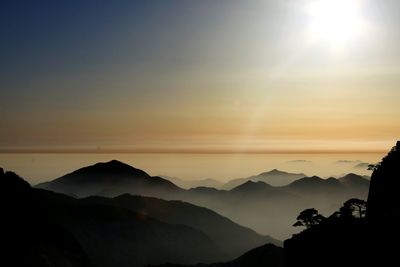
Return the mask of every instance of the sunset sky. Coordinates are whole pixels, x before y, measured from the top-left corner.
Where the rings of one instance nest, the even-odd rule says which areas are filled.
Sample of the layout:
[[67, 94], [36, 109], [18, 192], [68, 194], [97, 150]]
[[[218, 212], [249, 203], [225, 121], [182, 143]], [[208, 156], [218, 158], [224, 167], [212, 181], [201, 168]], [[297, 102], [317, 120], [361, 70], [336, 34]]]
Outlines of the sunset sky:
[[240, 152], [387, 151], [400, 136], [400, 0], [337, 1], [289, 0], [268, 0], [248, 1], [224, 0], [94, 1], [64, 1], [2, 1], [0, 5], [0, 151], [95, 151], [184, 152]]

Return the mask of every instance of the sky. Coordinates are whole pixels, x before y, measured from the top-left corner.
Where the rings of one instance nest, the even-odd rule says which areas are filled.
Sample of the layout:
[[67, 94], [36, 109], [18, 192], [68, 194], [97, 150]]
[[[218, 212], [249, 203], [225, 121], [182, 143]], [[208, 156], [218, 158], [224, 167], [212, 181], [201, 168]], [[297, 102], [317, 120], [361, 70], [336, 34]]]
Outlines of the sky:
[[331, 6], [330, 0], [250, 0], [242, 1], [232, 0], [76, 1], [6, 1], [0, 3], [0, 152], [31, 151], [103, 151], [228, 153], [235, 152], [356, 152], [387, 151], [400, 136], [400, 30], [400, 2], [393, 0], [348, 0], [337, 6]]

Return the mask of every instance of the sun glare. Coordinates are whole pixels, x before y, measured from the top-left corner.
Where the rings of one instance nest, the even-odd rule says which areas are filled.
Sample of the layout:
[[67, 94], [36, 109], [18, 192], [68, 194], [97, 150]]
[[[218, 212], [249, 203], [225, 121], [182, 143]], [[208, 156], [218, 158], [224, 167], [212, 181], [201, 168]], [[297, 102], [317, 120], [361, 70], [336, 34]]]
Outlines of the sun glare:
[[337, 46], [344, 45], [355, 39], [363, 30], [363, 20], [361, 14], [361, 3], [357, 0], [318, 0], [312, 2], [308, 7], [307, 11], [310, 19], [309, 23], [309, 40], [312, 42], [324, 42], [331, 46]]

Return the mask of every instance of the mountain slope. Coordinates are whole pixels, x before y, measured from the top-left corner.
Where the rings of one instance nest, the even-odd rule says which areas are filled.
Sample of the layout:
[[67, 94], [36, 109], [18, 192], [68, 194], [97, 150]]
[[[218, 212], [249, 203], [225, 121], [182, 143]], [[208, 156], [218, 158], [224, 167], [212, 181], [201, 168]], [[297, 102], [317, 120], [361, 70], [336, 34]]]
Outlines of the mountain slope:
[[98, 163], [94, 165], [82, 168], [61, 177], [50, 182], [42, 183], [35, 187], [80, 197], [84, 197], [93, 195], [110, 196], [115, 196], [126, 193], [145, 195], [168, 195], [174, 192], [180, 191], [181, 189], [169, 181], [159, 177], [152, 177], [145, 172], [118, 161], [114, 160], [106, 163]]
[[92, 204], [61, 194], [41, 189], [33, 189], [23, 180], [14, 174], [0, 172], [2, 203], [7, 203], [3, 208], [3, 218], [8, 218], [1, 229], [2, 239], [7, 244], [6, 255], [18, 266], [43, 266], [112, 267], [144, 266], [146, 264], [159, 264], [169, 261], [191, 264], [199, 262], [213, 262], [229, 259], [211, 239], [202, 232], [191, 227], [180, 224], [172, 224], [159, 221], [143, 214], [120, 207], [98, 203]]
[[296, 180], [301, 178], [306, 177], [306, 175], [302, 173], [290, 173], [282, 171], [275, 169], [272, 170], [268, 172], [264, 172], [257, 175], [246, 178], [241, 178], [232, 180], [223, 185], [222, 188], [225, 189], [229, 190], [236, 187], [241, 184], [242, 184], [247, 181], [253, 181], [255, 182], [260, 181], [264, 182], [273, 186], [283, 186], [288, 184]]
[[7, 265], [26, 267], [50, 267], [54, 266], [67, 267], [73, 266], [80, 267], [89, 267], [93, 266], [90, 261], [88, 256], [81, 247], [77, 240], [60, 224], [49, 214], [45, 207], [41, 206], [37, 200], [30, 185], [17, 175], [11, 172], [5, 172], [0, 167], [0, 199], [2, 214], [2, 220], [0, 230], [1, 239], [3, 244], [1, 262]]
[[[315, 225], [308, 228], [284, 242], [285, 266], [289, 267], [302, 266], [316, 267], [321, 266], [331, 267], [344, 265], [349, 266], [390, 266], [398, 264], [399, 260], [398, 256], [400, 235], [399, 227], [400, 219], [400, 201], [398, 194], [400, 171], [400, 140], [396, 145], [382, 161], [374, 167], [366, 207], [366, 216], [349, 216], [347, 212], [342, 209]], [[359, 178], [351, 174], [339, 180], [345, 183], [366, 183]]]
[[[243, 255], [236, 259], [232, 261], [223, 263], [203, 264], [191, 265], [193, 267], [264, 267], [268, 266], [273, 267], [284, 267], [284, 260], [283, 249], [270, 244], [268, 244], [263, 246], [253, 249], [247, 252]], [[164, 264], [157, 267], [188, 267], [188, 265], [170, 264]]]
[[210, 262], [228, 258], [211, 239], [203, 233], [193, 228], [180, 224], [171, 224], [159, 221], [143, 214], [119, 207], [98, 203], [87, 203], [80, 199], [75, 199], [48, 191], [37, 189], [36, 194], [54, 217], [76, 238], [95, 266], [102, 267], [120, 266], [118, 267], [139, 266], [150, 264], [159, 264], [170, 261], [183, 263]]
[[[44, 188], [82, 197], [90, 195], [113, 196], [127, 193], [136, 195], [149, 196], [170, 200], [182, 200], [200, 206], [209, 208], [230, 219], [244, 226], [249, 227], [260, 233], [268, 235], [273, 234], [275, 238], [284, 239], [297, 231], [292, 225], [300, 211], [312, 206], [316, 207], [323, 215], [328, 215], [338, 209], [343, 202], [350, 198], [366, 199], [368, 189], [367, 180], [353, 174], [337, 179], [333, 178], [325, 179], [317, 177], [303, 177], [285, 186], [272, 186], [262, 181], [256, 181], [248, 180], [230, 190], [220, 190], [208, 187], [202, 187], [192, 188], [188, 190], [182, 189], [163, 179], [159, 182], [159, 178], [150, 176], [144, 172], [118, 162], [101, 164], [106, 166], [106, 174], [98, 173], [96, 165], [87, 167], [88, 171], [84, 172], [76, 171], [52, 182]], [[284, 173], [273, 169], [269, 174], [278, 175]], [[109, 167], [109, 165], [116, 165], [116, 169], [120, 167], [122, 171]], [[72, 183], [68, 191], [64, 184]], [[56, 185], [59, 181], [63, 182], [61, 186]], [[100, 183], [95, 182], [98, 177]], [[91, 183], [84, 183], [87, 179]], [[292, 174], [298, 176], [303, 174]]]
[[181, 179], [176, 177], [162, 176], [161, 177], [169, 181], [182, 188], [187, 189], [198, 187], [207, 187], [220, 188], [223, 184], [223, 183], [219, 181], [214, 179], [210, 179], [188, 180]]
[[182, 224], [199, 230], [204, 233], [216, 244], [223, 250], [224, 254], [228, 255], [231, 259], [237, 257], [250, 249], [266, 243], [282, 244], [278, 241], [268, 236], [262, 236], [250, 229], [243, 227], [220, 215], [211, 210], [180, 201], [167, 201], [155, 198], [135, 196], [126, 194], [110, 199], [99, 197], [91, 197], [81, 200], [85, 203], [111, 205], [128, 209], [137, 212], [146, 216], [150, 216], [164, 222], [175, 224]]

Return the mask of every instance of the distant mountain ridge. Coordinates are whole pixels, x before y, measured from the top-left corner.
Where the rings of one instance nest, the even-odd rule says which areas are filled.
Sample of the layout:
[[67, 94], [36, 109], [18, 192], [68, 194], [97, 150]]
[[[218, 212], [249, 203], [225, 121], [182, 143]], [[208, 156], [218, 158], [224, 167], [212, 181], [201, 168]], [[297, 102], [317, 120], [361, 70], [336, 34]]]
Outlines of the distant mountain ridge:
[[242, 184], [247, 181], [256, 181], [254, 182], [260, 181], [264, 182], [273, 186], [283, 186], [288, 184], [296, 180], [308, 176], [303, 173], [290, 173], [282, 171], [275, 169], [272, 170], [268, 172], [264, 172], [257, 175], [246, 178], [233, 179], [222, 186], [223, 189], [227, 189], [228, 190], [238, 186], [238, 185]]
[[220, 188], [223, 184], [223, 183], [215, 179], [207, 178], [209, 179], [207, 179], [186, 180], [175, 177], [171, 177], [162, 175], [161, 177], [169, 181], [182, 188], [187, 189], [198, 187], [209, 187]]

